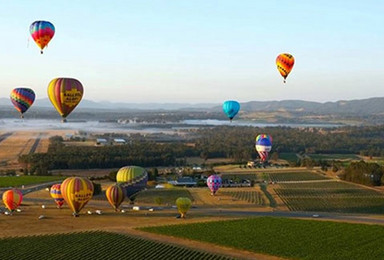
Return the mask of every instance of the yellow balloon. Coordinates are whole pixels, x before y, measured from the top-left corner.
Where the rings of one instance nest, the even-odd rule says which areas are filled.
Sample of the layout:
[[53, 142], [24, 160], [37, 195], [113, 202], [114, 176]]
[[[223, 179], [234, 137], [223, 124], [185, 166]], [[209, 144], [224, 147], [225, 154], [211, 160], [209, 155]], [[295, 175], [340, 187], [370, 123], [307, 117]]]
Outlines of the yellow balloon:
[[61, 185], [61, 193], [65, 201], [72, 210], [75, 217], [78, 217], [80, 211], [88, 202], [92, 198], [94, 189], [93, 185], [91, 181], [87, 179], [78, 177], [71, 177], [64, 180]]
[[190, 208], [192, 203], [190, 199], [186, 197], [179, 197], [176, 201], [176, 203], [178, 210], [181, 215], [182, 218], [185, 218], [186, 216], [186, 214]]

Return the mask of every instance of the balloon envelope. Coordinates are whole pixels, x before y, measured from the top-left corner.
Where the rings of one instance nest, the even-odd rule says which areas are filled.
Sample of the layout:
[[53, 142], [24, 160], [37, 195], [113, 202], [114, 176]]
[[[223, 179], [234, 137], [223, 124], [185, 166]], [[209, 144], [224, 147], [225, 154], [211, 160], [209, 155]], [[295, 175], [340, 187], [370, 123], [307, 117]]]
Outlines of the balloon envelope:
[[230, 101], [225, 101], [223, 104], [223, 110], [224, 112], [231, 121], [236, 115], [239, 112], [240, 108], [240, 104], [236, 101], [228, 100]]
[[35, 94], [33, 90], [29, 88], [16, 88], [11, 91], [10, 98], [12, 103], [16, 109], [16, 110], [20, 112], [21, 116], [22, 117], [23, 117], [23, 113], [25, 113], [30, 107], [33, 103], [35, 99]]
[[124, 194], [123, 190], [120, 185], [116, 184], [115, 185], [109, 186], [106, 191], [106, 196], [108, 201], [117, 212], [118, 208], [122, 202], [123, 202], [125, 197]]
[[134, 199], [134, 194], [144, 189], [146, 186], [148, 179], [148, 174], [144, 168], [137, 166], [127, 166], [120, 168], [116, 176], [116, 180], [122, 187], [125, 192], [126, 197], [133, 201]]
[[179, 197], [176, 201], [176, 203], [178, 210], [181, 215], [181, 217], [185, 218], [186, 214], [190, 208], [192, 203], [190, 199], [186, 197]]
[[53, 198], [55, 202], [58, 206], [58, 208], [61, 208], [64, 203], [64, 199], [61, 193], [61, 184], [53, 184], [50, 190], [50, 194], [52, 198]]
[[291, 54], [285, 53], [281, 53], [283, 54], [278, 55], [276, 59], [276, 62], [277, 68], [281, 75], [284, 79], [284, 84], [286, 81], [286, 79], [291, 71], [294, 65], [295, 60], [293, 56]]
[[222, 180], [220, 176], [216, 175], [210, 175], [207, 179], [207, 185], [211, 191], [212, 193], [213, 196], [221, 186]]
[[13, 211], [18, 208], [19, 205], [21, 204], [23, 196], [21, 192], [22, 191], [20, 191], [16, 189], [12, 189], [4, 192], [2, 197], [3, 201], [3, 202], [8, 209], [8, 210]]
[[65, 201], [73, 212], [73, 216], [78, 216], [78, 214], [82, 208], [86, 205], [88, 201], [92, 198], [94, 189], [93, 185], [91, 181], [87, 179], [78, 177], [71, 177], [64, 180], [61, 185], [61, 193]]
[[255, 147], [261, 159], [261, 161], [266, 161], [268, 157], [269, 152], [271, 151], [272, 145], [272, 137], [268, 135], [264, 134], [263, 134], [256, 136], [256, 142]]
[[34, 21], [30, 26], [30, 33], [33, 39], [40, 49], [43, 54], [43, 50], [48, 44], [53, 37], [55, 33], [55, 28], [53, 24], [47, 21]]
[[83, 96], [83, 92], [84, 92], [82, 84], [76, 79], [70, 78], [55, 78], [49, 83], [48, 88], [48, 96], [51, 102], [55, 108], [62, 117], [64, 122], [67, 116], [71, 113], [80, 102]]

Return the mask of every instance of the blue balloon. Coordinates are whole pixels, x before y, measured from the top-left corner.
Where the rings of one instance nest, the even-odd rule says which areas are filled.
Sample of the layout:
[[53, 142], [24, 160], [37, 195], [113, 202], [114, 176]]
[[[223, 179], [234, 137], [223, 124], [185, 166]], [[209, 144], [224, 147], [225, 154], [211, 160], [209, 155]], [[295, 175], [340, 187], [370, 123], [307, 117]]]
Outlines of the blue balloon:
[[239, 111], [240, 109], [240, 105], [237, 101], [233, 101], [232, 100], [228, 101], [225, 101], [223, 105], [223, 110], [224, 112], [231, 121], [236, 115]]

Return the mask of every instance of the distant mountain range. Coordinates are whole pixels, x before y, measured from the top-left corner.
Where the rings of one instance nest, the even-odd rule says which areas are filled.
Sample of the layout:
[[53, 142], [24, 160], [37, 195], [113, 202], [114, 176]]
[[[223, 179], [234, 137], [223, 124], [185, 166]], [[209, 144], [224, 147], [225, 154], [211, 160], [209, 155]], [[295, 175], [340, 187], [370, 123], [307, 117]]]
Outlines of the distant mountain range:
[[[378, 98], [373, 98], [357, 100], [342, 100], [334, 102], [326, 102], [324, 103], [298, 100], [268, 101], [253, 101], [241, 103], [241, 111], [247, 113], [263, 111], [267, 112], [282, 111], [303, 114], [344, 114], [367, 115], [384, 115], [384, 97], [376, 97]], [[207, 103], [196, 104], [180, 103], [132, 103], [110, 102], [107, 101], [99, 102], [83, 99], [79, 105], [79, 109], [122, 110], [120, 109], [133, 110], [187, 110], [221, 111], [221, 104]], [[34, 106], [39, 107], [52, 107], [52, 106], [48, 98], [36, 99]], [[0, 98], [0, 106], [10, 106], [11, 104], [10, 100], [6, 98]]]
[[[219, 104], [209, 103], [192, 104], [184, 103], [132, 103], [112, 102], [106, 101], [98, 102], [90, 100], [84, 99], [79, 104], [78, 108], [83, 109], [100, 109], [113, 110], [118, 109], [141, 110], [160, 110], [158, 109], [167, 110], [187, 110], [204, 109], [211, 108]], [[35, 100], [34, 106], [39, 107], [52, 107], [50, 100], [46, 98]], [[6, 98], [0, 98], [0, 106], [6, 105], [7, 106], [11, 105], [10, 99]]]

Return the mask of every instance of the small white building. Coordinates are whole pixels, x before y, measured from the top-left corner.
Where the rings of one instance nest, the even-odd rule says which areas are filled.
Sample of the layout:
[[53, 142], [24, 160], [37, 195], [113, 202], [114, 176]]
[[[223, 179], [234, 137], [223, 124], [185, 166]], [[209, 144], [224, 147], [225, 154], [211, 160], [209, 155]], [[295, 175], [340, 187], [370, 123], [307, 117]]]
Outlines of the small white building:
[[103, 138], [97, 138], [96, 141], [96, 145], [101, 145], [99, 146], [103, 145], [107, 145], [108, 143], [109, 142], [105, 139]]
[[122, 145], [127, 143], [125, 139], [120, 138], [116, 138], [114, 139], [113, 140], [114, 144]]

